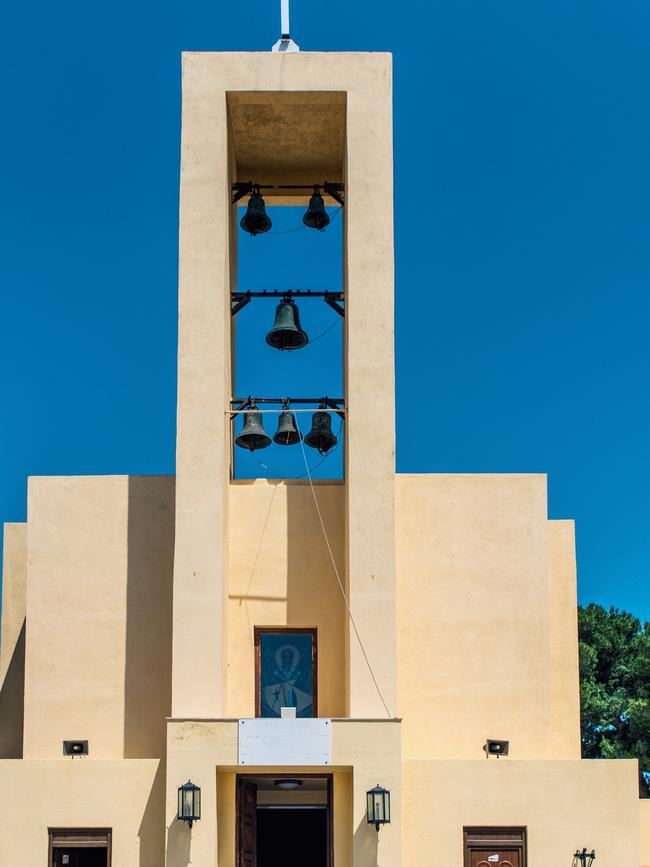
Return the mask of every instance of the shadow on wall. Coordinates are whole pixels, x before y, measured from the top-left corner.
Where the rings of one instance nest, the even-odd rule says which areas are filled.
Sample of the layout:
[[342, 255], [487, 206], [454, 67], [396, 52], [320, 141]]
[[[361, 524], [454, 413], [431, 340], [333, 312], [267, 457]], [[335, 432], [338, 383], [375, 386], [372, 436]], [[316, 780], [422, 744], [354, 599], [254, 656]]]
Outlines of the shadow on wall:
[[138, 832], [139, 842], [139, 867], [159, 867], [164, 863], [165, 827], [165, 763], [161, 760], [156, 773]]
[[25, 662], [25, 622], [24, 620], [17, 640], [3, 681], [0, 687], [0, 759], [22, 759], [23, 751], [24, 688]]
[[353, 851], [354, 865], [358, 864], [362, 867], [375, 867], [378, 863], [379, 832], [376, 831], [375, 827], [369, 824], [364, 818], [359, 824], [354, 832], [353, 847]]
[[175, 477], [129, 477], [128, 510], [128, 544], [124, 747], [124, 758], [164, 758], [166, 746], [166, 718], [171, 712], [172, 606], [175, 494]]
[[[345, 663], [346, 627], [345, 608], [309, 483], [287, 485], [287, 624], [291, 626], [318, 626], [318, 716], [323, 717], [345, 716]], [[345, 487], [341, 484], [316, 484], [315, 493], [341, 580], [345, 581], [344, 555], [345, 523]]]
[[185, 823], [175, 818], [167, 830], [167, 863], [185, 867], [190, 864], [191, 850], [191, 832]]

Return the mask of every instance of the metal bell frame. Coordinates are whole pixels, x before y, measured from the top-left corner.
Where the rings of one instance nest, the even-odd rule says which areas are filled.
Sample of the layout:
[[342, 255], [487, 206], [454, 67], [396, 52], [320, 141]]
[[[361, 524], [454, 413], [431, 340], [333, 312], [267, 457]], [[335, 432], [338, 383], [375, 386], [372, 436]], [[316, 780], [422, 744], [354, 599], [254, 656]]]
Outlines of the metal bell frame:
[[[272, 224], [266, 213], [261, 189], [286, 190], [312, 190], [308, 209], [302, 220], [306, 226], [322, 230], [331, 221], [325, 210], [319, 184], [305, 185], [285, 184], [265, 185], [248, 182], [233, 182], [231, 203], [235, 204], [246, 195], [250, 194], [249, 206], [239, 225], [252, 234], [258, 234], [268, 231]], [[282, 441], [283, 437], [300, 442], [302, 436], [295, 422], [295, 416], [289, 408], [290, 403], [317, 403], [319, 408], [312, 416], [312, 428], [304, 439], [305, 444], [318, 449], [320, 454], [327, 454], [337, 443], [337, 438], [331, 431], [331, 415], [324, 410], [331, 408], [344, 420], [344, 413], [340, 408], [344, 403], [343, 399], [331, 399], [326, 397], [319, 399], [305, 398], [291, 399], [259, 398], [257, 402], [281, 404], [283, 408], [280, 414], [278, 429], [272, 440], [281, 444], [293, 444]], [[295, 312], [294, 327], [288, 330], [301, 334], [309, 340], [300, 327], [297, 308], [292, 301], [293, 296], [322, 297], [340, 316], [345, 317], [345, 310], [339, 302], [343, 302], [343, 294], [335, 292], [236, 292], [231, 293], [231, 315], [235, 316], [254, 297], [277, 297], [280, 293], [283, 299], [275, 315], [285, 303], [291, 303]], [[260, 412], [256, 412], [256, 400], [250, 397], [232, 399], [232, 421], [240, 411], [245, 411], [244, 426], [234, 443], [251, 451], [269, 446], [271, 439], [263, 428]], [[262, 212], [269, 224], [250, 232], [247, 219], [252, 202], [260, 203]], [[344, 184], [325, 181], [322, 185], [323, 191], [342, 207], [346, 204], [343, 197], [345, 189]], [[318, 415], [324, 415], [328, 421], [323, 424]], [[274, 345], [268, 338], [274, 331], [275, 325], [267, 337], [267, 342]], [[246, 443], [246, 436], [250, 437], [249, 444]], [[297, 345], [283, 348], [299, 348]]]
[[343, 318], [345, 318], [344, 300], [344, 292], [332, 291], [314, 291], [309, 290], [287, 290], [281, 291], [277, 290], [245, 291], [241, 292], [237, 291], [231, 293], [231, 316], [235, 316], [254, 299], [271, 299], [284, 301], [286, 299], [291, 300], [295, 298], [321, 298]]
[[[231, 401], [231, 421], [244, 412], [244, 424], [241, 432], [235, 439], [235, 444], [250, 451], [266, 448], [272, 441], [264, 429], [261, 418], [262, 414], [257, 408], [257, 404], [280, 404], [282, 408], [273, 441], [280, 445], [294, 445], [303, 440], [305, 444], [316, 449], [323, 455], [327, 454], [338, 444], [338, 437], [331, 432], [331, 414], [325, 410], [331, 409], [343, 420], [345, 419], [344, 402], [343, 398], [330, 398], [326, 396], [321, 398], [236, 398]], [[296, 423], [294, 413], [290, 408], [291, 404], [318, 404], [318, 409], [312, 414], [312, 425], [308, 434], [303, 437]], [[255, 437], [262, 437], [261, 441]]]

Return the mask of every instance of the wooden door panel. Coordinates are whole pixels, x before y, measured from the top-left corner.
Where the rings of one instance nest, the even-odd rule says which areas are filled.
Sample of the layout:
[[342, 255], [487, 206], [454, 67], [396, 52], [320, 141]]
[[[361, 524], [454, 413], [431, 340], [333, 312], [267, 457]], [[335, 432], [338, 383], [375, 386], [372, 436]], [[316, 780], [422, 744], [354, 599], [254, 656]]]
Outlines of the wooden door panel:
[[520, 854], [519, 850], [513, 849], [511, 850], [502, 848], [500, 849], [495, 848], [477, 849], [472, 848], [470, 851], [470, 867], [522, 867], [520, 860]]
[[237, 867], [256, 867], [256, 820], [257, 798], [257, 786], [253, 783], [239, 779], [237, 793]]

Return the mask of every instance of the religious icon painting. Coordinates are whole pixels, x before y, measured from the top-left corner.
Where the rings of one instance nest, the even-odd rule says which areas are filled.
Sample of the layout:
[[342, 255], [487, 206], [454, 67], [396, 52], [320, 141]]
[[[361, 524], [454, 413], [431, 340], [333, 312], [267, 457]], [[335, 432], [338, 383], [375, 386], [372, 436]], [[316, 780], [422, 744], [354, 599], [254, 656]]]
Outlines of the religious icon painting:
[[280, 718], [282, 707], [295, 708], [297, 718], [309, 718], [317, 716], [317, 630], [313, 628], [267, 627], [255, 627], [256, 693], [256, 717]]

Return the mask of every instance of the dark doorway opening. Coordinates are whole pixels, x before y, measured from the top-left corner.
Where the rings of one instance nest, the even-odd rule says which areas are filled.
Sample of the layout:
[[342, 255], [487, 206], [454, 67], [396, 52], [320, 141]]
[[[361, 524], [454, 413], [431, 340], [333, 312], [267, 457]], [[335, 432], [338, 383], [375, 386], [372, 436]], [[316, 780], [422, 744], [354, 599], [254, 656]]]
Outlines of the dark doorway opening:
[[326, 807], [300, 807], [278, 808], [257, 808], [257, 867], [324, 867], [328, 866], [328, 816]]
[[331, 774], [304, 774], [298, 775], [281, 772], [276, 774], [242, 775], [237, 777], [236, 814], [236, 867], [333, 867], [333, 786]]
[[52, 863], [53, 867], [108, 867], [108, 853], [106, 848], [64, 848], [54, 847], [53, 852], [53, 859]]
[[76, 829], [49, 829], [49, 867], [111, 867], [111, 852], [112, 834], [111, 829]]

